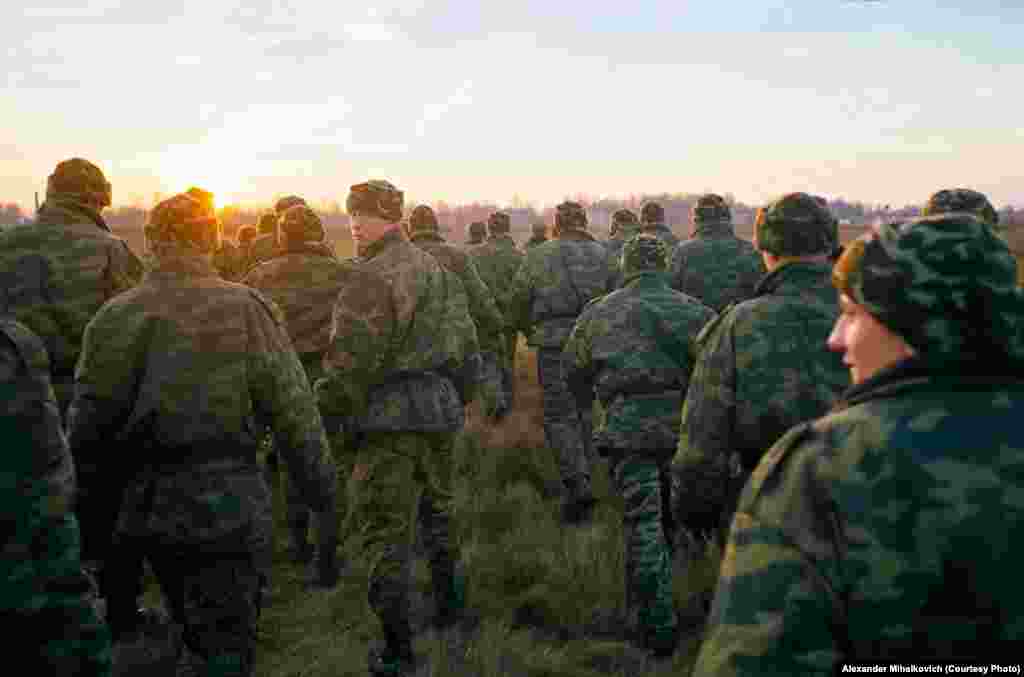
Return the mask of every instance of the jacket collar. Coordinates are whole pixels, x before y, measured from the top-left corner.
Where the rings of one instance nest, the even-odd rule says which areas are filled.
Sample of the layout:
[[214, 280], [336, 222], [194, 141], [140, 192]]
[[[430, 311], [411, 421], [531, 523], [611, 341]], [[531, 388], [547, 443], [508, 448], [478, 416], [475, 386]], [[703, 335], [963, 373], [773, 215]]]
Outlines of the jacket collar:
[[44, 224], [67, 225], [78, 223], [90, 223], [110, 233], [112, 231], [99, 212], [91, 207], [73, 200], [57, 197], [51, 197], [46, 200], [40, 208], [36, 222]]
[[358, 249], [357, 253], [358, 257], [364, 260], [368, 260], [377, 256], [390, 246], [403, 240], [403, 235], [400, 227], [396, 226], [394, 229], [389, 231], [381, 237], [374, 241]]

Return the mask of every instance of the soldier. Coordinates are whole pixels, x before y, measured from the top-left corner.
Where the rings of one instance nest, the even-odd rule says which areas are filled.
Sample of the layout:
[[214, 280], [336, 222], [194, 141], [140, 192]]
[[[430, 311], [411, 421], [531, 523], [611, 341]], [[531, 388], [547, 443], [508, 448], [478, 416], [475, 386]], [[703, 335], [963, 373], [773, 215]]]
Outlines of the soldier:
[[482, 222], [476, 221], [478, 222], [472, 222], [469, 227], [469, 236], [465, 244], [466, 247], [472, 247], [483, 243], [486, 236], [486, 225]]
[[[200, 202], [184, 194], [158, 203], [145, 227], [160, 263], [139, 286], [105, 304], [86, 328], [81, 360], [76, 371], [76, 396], [69, 410], [68, 438], [73, 452], [96, 468], [89, 481], [123, 497], [115, 535], [117, 551], [137, 553], [150, 561], [175, 621], [183, 626], [186, 647], [204, 661], [209, 675], [251, 675], [260, 596], [269, 569], [272, 522], [269, 495], [256, 461], [257, 441], [252, 431], [258, 423], [269, 424], [295, 484], [318, 513], [321, 544], [315, 583], [330, 587], [336, 580], [335, 473], [319, 413], [277, 307], [253, 289], [220, 280], [210, 260], [218, 235], [217, 224]], [[135, 611], [112, 603], [130, 597], [112, 596], [109, 616], [112, 626]], [[131, 584], [135, 573], [108, 571], [112, 580]], [[130, 567], [135, 561], [126, 556], [110, 563]]]
[[675, 289], [695, 297], [718, 312], [722, 311], [728, 304], [741, 302], [753, 296], [755, 287], [765, 272], [761, 257], [749, 242], [735, 236], [729, 205], [719, 196], [712, 193], [699, 197], [693, 208], [691, 238], [679, 244], [673, 252], [670, 268], [671, 286]]
[[672, 598], [671, 527], [664, 524], [670, 515], [667, 465], [677, 446], [682, 399], [693, 367], [692, 344], [700, 330], [715, 313], [695, 299], [668, 288], [665, 277], [669, 253], [666, 245], [651, 234], [641, 234], [627, 241], [622, 254], [623, 286], [605, 297], [591, 300], [577, 321], [564, 349], [567, 359], [566, 378], [578, 401], [587, 402], [597, 396], [605, 412], [605, 423], [594, 431], [594, 445], [602, 456], [608, 457], [614, 486], [625, 502], [624, 523], [627, 605], [631, 618], [636, 613], [636, 627], [641, 645], [662, 657], [673, 654], [677, 624]]
[[[223, 279], [230, 281], [234, 281], [238, 279], [242, 262], [239, 250], [231, 241], [223, 237], [223, 232], [220, 246], [213, 256], [213, 264]], [[215, 200], [214, 194], [199, 187], [191, 187], [184, 193], [196, 199], [204, 205], [212, 216], [216, 217]]]
[[843, 250], [839, 229], [839, 221], [831, 210], [826, 199], [821, 196], [814, 196], [815, 201], [824, 209], [826, 210], [831, 218], [832, 224], [830, 229], [831, 233], [832, 247], [829, 259], [831, 263], [835, 263], [841, 255]]
[[430, 206], [420, 205], [412, 211], [409, 222], [412, 243], [430, 254], [447, 270], [455, 274], [461, 282], [468, 299], [470, 314], [476, 326], [481, 360], [479, 379], [485, 415], [492, 420], [503, 407], [501, 366], [504, 362], [503, 330], [504, 320], [496, 305], [493, 292], [482, 280], [474, 260], [466, 252], [447, 244], [439, 232], [436, 216]]
[[532, 236], [524, 245], [524, 250], [528, 250], [535, 246], [543, 243], [548, 240], [546, 227], [544, 223], [537, 222], [532, 225]]
[[609, 261], [607, 249], [587, 232], [587, 217], [582, 205], [565, 201], [556, 208], [555, 239], [528, 251], [517, 273], [509, 296], [507, 321], [527, 336], [528, 344], [537, 350], [538, 378], [543, 391], [544, 427], [547, 446], [557, 454], [560, 473], [565, 492], [561, 508], [563, 522], [578, 523], [588, 521], [595, 501], [591, 486], [592, 443], [591, 437], [592, 423], [591, 410], [579, 407], [563, 377], [563, 348], [575, 322], [587, 302], [610, 291], [615, 275], [615, 266]]
[[[522, 262], [523, 253], [516, 248], [515, 242], [509, 234], [510, 228], [510, 218], [503, 212], [494, 212], [488, 218], [487, 224], [489, 235], [487, 242], [471, 250], [470, 255], [476, 263], [481, 277], [494, 294], [500, 312], [506, 319], [509, 313], [508, 298], [512, 282]], [[515, 375], [514, 368], [517, 340], [517, 331], [507, 323], [502, 331], [504, 345], [502, 353], [504, 361], [501, 368], [502, 389], [498, 404], [495, 409], [495, 418], [500, 420], [511, 410], [514, 398]]]
[[[50, 380], [50, 365], [42, 340], [0, 308], [0, 437], [3, 441], [3, 452], [0, 456], [0, 504], [3, 510], [3, 555], [0, 559], [0, 618], [6, 637], [5, 658], [17, 673], [37, 675], [109, 677], [112, 669], [110, 635], [92, 603], [92, 585], [80, 562], [78, 523], [74, 515], [75, 473]], [[13, 289], [4, 286], [0, 294], [9, 294]]]
[[248, 247], [248, 256], [245, 262], [243, 276], [256, 265], [272, 258], [277, 252], [277, 236], [276, 232], [278, 216], [275, 212], [266, 212], [260, 216], [257, 224], [258, 234], [253, 238]]
[[640, 227], [640, 231], [654, 234], [668, 246], [673, 252], [679, 243], [679, 239], [672, 231], [666, 223], [666, 219], [663, 207], [657, 202], [649, 201], [642, 205], [640, 217], [641, 222]]
[[257, 226], [249, 225], [244, 225], [239, 228], [236, 235], [237, 245], [239, 249], [244, 255], [248, 255], [248, 251], [251, 246], [252, 241], [258, 236], [259, 231]]
[[706, 638], [694, 675], [838, 674], [843, 664], [858, 662], [893, 663], [992, 664], [1015, 654], [1024, 636], [1024, 603], [1014, 584], [1024, 552], [1024, 507], [1016, 497], [1024, 490], [1019, 469], [1024, 458], [1024, 344], [1024, 298], [1016, 285], [1015, 262], [1005, 243], [976, 217], [959, 212], [919, 218], [901, 225], [885, 224], [849, 245], [832, 272], [843, 311], [828, 339], [828, 347], [842, 354], [853, 384], [828, 416], [794, 427], [767, 452], [745, 488], [730, 533]]
[[698, 342], [700, 351], [683, 408], [678, 449], [672, 464], [678, 485], [678, 523], [695, 533], [713, 534], [731, 514], [736, 495], [763, 452], [790, 427], [826, 412], [849, 382], [840, 358], [825, 348], [825, 339], [839, 314], [837, 295], [830, 283], [831, 217], [809, 194], [791, 192], [759, 211], [755, 225], [755, 246], [761, 251], [768, 274], [759, 282], [753, 298], [727, 308], [701, 332]]
[[620, 209], [613, 213], [611, 221], [611, 231], [610, 238], [604, 243], [608, 250], [610, 259], [616, 267], [616, 279], [614, 283], [614, 288], [621, 286], [622, 274], [619, 264], [624, 243], [639, 233], [640, 225], [636, 215], [628, 209]]
[[[322, 374], [322, 360], [328, 346], [332, 307], [346, 279], [347, 273], [330, 247], [326, 245], [323, 225], [316, 213], [305, 205], [297, 204], [282, 214], [278, 230], [280, 256], [258, 265], [247, 273], [242, 282], [264, 294], [282, 310], [289, 336], [303, 366], [309, 383], [313, 384]], [[286, 489], [287, 519], [291, 536], [291, 555], [294, 562], [303, 563], [312, 560], [313, 548], [308, 539], [310, 513], [301, 496], [291, 487]], [[345, 455], [339, 452], [334, 455], [342, 476], [347, 481]], [[338, 508], [345, 508], [343, 499]]]
[[986, 223], [995, 231], [1005, 237], [1005, 229], [1000, 227], [998, 214], [985, 195], [975, 190], [960, 188], [938, 190], [929, 198], [922, 211], [922, 215], [930, 215], [961, 212], [972, 214]]
[[456, 553], [450, 526], [452, 448], [455, 434], [464, 425], [464, 402], [471, 399], [472, 384], [465, 379], [466, 365], [478, 349], [476, 332], [460, 282], [428, 253], [405, 240], [400, 229], [403, 194], [387, 181], [375, 180], [352, 186], [346, 203], [358, 256], [352, 264], [353, 279], [343, 287], [334, 306], [330, 347], [324, 361], [325, 376], [316, 383], [321, 410], [330, 422], [341, 421], [355, 465], [351, 478], [349, 523], [358, 521], [363, 539], [362, 548], [371, 564], [368, 602], [383, 626], [384, 646], [370, 650], [370, 674], [390, 675], [405, 674], [414, 668], [410, 614], [410, 551], [414, 522], [423, 525], [438, 612], [432, 621], [439, 629], [455, 622], [463, 607], [463, 585], [455, 569]]

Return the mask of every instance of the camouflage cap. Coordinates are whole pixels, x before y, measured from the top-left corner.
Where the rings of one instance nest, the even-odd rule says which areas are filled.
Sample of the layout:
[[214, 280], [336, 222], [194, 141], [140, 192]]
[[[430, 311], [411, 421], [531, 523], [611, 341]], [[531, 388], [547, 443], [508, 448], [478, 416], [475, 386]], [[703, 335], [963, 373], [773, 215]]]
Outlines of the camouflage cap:
[[532, 224], [532, 232], [534, 236], [546, 236], [547, 230], [546, 224], [539, 222]]
[[1016, 262], [1005, 242], [981, 220], [964, 212], [921, 217], [901, 224], [883, 224], [848, 246], [833, 268], [833, 285], [906, 341], [930, 365], [942, 367], [965, 361], [996, 363], [1001, 356], [1020, 364], [1024, 357], [1024, 298], [1016, 280]]
[[823, 254], [831, 251], [834, 225], [831, 213], [812, 196], [806, 193], [798, 192], [787, 194], [758, 210], [755, 222], [754, 243], [759, 250], [777, 256], [805, 256]]
[[647, 224], [648, 223], [665, 223], [665, 215], [664, 208], [658, 203], [653, 201], [644, 203], [641, 208], [640, 217], [641, 223]]
[[838, 249], [840, 240], [839, 229], [839, 222], [830, 208], [828, 204], [827, 199], [821, 196], [813, 196], [815, 200], [823, 209], [827, 211], [832, 221], [831, 234], [831, 245], [834, 252]]
[[349, 195], [346, 201], [346, 211], [350, 214], [363, 214], [377, 217], [393, 223], [399, 223], [402, 218], [403, 198], [404, 194], [388, 181], [376, 179], [351, 186]]
[[280, 198], [275, 202], [274, 209], [275, 214], [279, 216], [292, 207], [297, 205], [308, 206], [304, 199], [295, 195], [291, 195]]
[[215, 195], [213, 193], [201, 188], [193, 186], [184, 193], [194, 198], [206, 206], [211, 212], [215, 212]]
[[426, 205], [419, 205], [413, 209], [409, 219], [409, 232], [426, 231], [438, 231], [439, 226], [435, 213], [432, 208]]
[[469, 235], [473, 238], [483, 238], [487, 233], [487, 225], [483, 222], [477, 221], [471, 223], [469, 227]]
[[220, 229], [218, 220], [213, 216], [202, 202], [187, 194], [178, 194], [161, 202], [150, 212], [148, 222], [145, 227], [145, 233], [151, 242], [177, 245], [198, 250], [205, 253], [213, 252], [220, 247]]
[[324, 228], [320, 218], [312, 209], [303, 204], [297, 204], [285, 210], [281, 216], [278, 225], [278, 242], [283, 244], [289, 241], [296, 242], [320, 242], [324, 240], [325, 236]]
[[731, 221], [731, 211], [729, 206], [723, 198], [716, 194], [709, 193], [701, 196], [697, 200], [692, 209], [692, 221], [696, 224], [710, 222]]
[[266, 212], [260, 216], [257, 225], [258, 232], [261, 234], [268, 234], [275, 233], [277, 225], [278, 219], [277, 215], [273, 212]]
[[59, 163], [47, 180], [46, 197], [62, 197], [84, 203], [94, 203], [104, 207], [110, 206], [112, 198], [112, 186], [106, 179], [101, 169], [89, 161], [79, 158], [72, 158]]
[[940, 190], [931, 196], [922, 210], [922, 215], [926, 216], [945, 213], [964, 212], [973, 214], [993, 226], [998, 225], [999, 219], [998, 214], [985, 195], [974, 190], [961, 188]]
[[256, 238], [259, 233], [259, 231], [257, 227], [253, 225], [244, 225], [239, 228], [236, 235], [236, 240], [240, 246], [247, 246]]
[[639, 234], [628, 239], [623, 246], [621, 257], [621, 267], [624, 275], [642, 271], [663, 271], [667, 269], [670, 254], [668, 246], [653, 234]]
[[555, 220], [555, 225], [557, 229], [561, 231], [568, 230], [587, 230], [587, 215], [585, 210], [582, 205], [576, 202], [567, 201], [560, 204], [556, 207]]
[[511, 226], [509, 214], [499, 211], [493, 213], [488, 217], [487, 226], [488, 231], [493, 234], [498, 233], [509, 233]]

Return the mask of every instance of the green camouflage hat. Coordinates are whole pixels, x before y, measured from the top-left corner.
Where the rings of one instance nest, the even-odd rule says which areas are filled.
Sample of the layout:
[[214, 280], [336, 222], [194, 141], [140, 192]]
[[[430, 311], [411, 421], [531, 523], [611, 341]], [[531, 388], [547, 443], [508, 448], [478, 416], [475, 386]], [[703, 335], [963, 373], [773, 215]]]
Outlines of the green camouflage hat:
[[435, 214], [432, 208], [426, 205], [420, 205], [413, 209], [409, 219], [409, 231], [412, 233], [420, 231], [438, 231], [438, 222]]
[[941, 367], [963, 362], [994, 363], [1006, 358], [1020, 364], [1024, 357], [1024, 298], [1016, 280], [1016, 262], [1004, 241], [982, 220], [962, 212], [921, 217], [901, 224], [884, 224], [848, 245], [833, 269], [833, 285], [906, 340], [930, 365]]
[[258, 232], [261, 234], [271, 234], [276, 232], [278, 217], [274, 212], [266, 212], [260, 216], [257, 224]]
[[202, 202], [187, 194], [178, 194], [159, 203], [149, 214], [149, 220], [145, 228], [145, 233], [151, 243], [173, 244], [209, 253], [218, 249], [220, 245], [220, 229], [218, 220], [213, 216]]
[[472, 239], [480, 239], [486, 236], [487, 232], [487, 225], [483, 222], [477, 221], [471, 223], [469, 227], [469, 234]]
[[285, 210], [280, 218], [278, 227], [279, 243], [283, 244], [288, 241], [299, 242], [320, 242], [324, 240], [325, 236], [324, 228], [320, 218], [312, 209], [303, 204], [297, 204]]
[[928, 216], [938, 214], [958, 212], [965, 212], [973, 214], [993, 226], [998, 225], [999, 219], [998, 214], [985, 195], [974, 190], [961, 188], [940, 190], [931, 196], [922, 210], [922, 215]]
[[641, 223], [648, 224], [665, 223], [665, 214], [664, 209], [658, 202], [647, 202], [642, 205], [640, 216]]
[[821, 196], [813, 196], [815, 200], [821, 207], [827, 211], [832, 220], [831, 235], [831, 245], [834, 250], [839, 247], [840, 236], [839, 233], [839, 221], [832, 212], [828, 204], [827, 199]]
[[191, 196], [204, 204], [211, 213], [215, 213], [215, 196], [213, 193], [201, 188], [193, 186], [188, 189], [184, 194]]
[[236, 235], [236, 240], [240, 246], [247, 246], [258, 236], [259, 232], [258, 228], [253, 225], [246, 225], [239, 228]]
[[712, 222], [731, 221], [731, 211], [729, 206], [721, 196], [711, 193], [700, 196], [697, 200], [692, 209], [692, 220], [694, 224]]
[[346, 201], [346, 211], [350, 214], [363, 214], [377, 217], [393, 223], [399, 223], [402, 218], [403, 198], [404, 194], [388, 181], [376, 179], [351, 186], [349, 195]]
[[532, 234], [536, 237], [546, 237], [547, 229], [546, 224], [540, 222], [532, 224]]
[[46, 193], [47, 198], [61, 197], [84, 203], [89, 202], [98, 204], [102, 207], [107, 207], [111, 205], [112, 195], [112, 186], [106, 179], [101, 169], [89, 161], [79, 158], [72, 158], [59, 163], [52, 174], [48, 177]]
[[510, 218], [507, 213], [501, 212], [493, 212], [488, 218], [487, 225], [488, 230], [491, 234], [508, 233], [511, 227]]
[[646, 234], [638, 234], [628, 239], [623, 246], [621, 257], [621, 266], [624, 275], [642, 271], [663, 271], [667, 269], [670, 253], [667, 245], [654, 235]]
[[587, 215], [585, 210], [578, 202], [567, 201], [560, 204], [556, 207], [555, 222], [556, 227], [559, 231], [572, 230], [587, 230]]
[[274, 206], [274, 213], [279, 216], [292, 207], [297, 205], [308, 206], [304, 199], [295, 195], [288, 195], [277, 200]]
[[795, 257], [829, 253], [832, 248], [834, 226], [832, 214], [809, 194], [798, 192], [784, 195], [768, 205], [758, 210], [755, 225], [755, 245], [759, 250], [777, 256]]

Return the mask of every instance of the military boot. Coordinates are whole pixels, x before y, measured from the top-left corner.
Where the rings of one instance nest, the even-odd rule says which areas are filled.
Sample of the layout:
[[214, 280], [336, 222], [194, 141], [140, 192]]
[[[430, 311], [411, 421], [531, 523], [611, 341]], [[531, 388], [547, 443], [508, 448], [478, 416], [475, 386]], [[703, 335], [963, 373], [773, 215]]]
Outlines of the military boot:
[[399, 677], [412, 675], [418, 666], [418, 659], [412, 648], [412, 632], [407, 619], [401, 623], [384, 625], [385, 641], [383, 647], [371, 646], [368, 656], [368, 670], [370, 677]]

